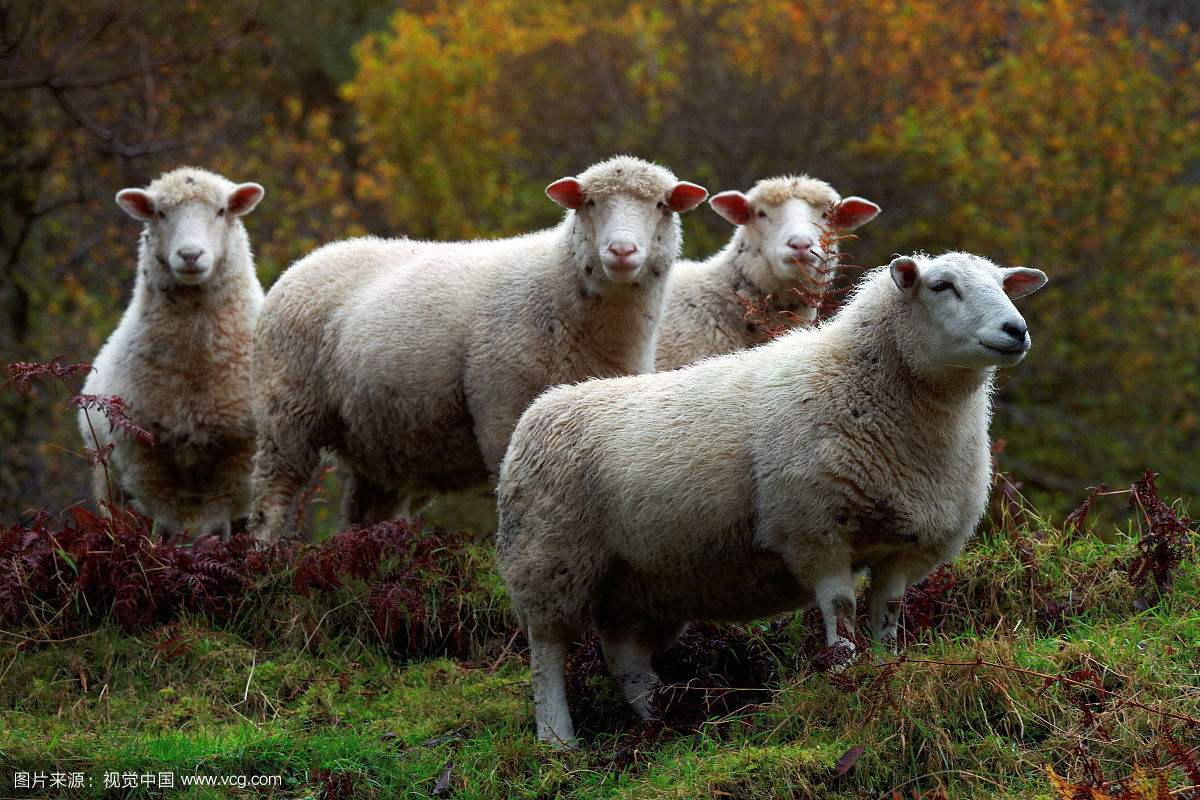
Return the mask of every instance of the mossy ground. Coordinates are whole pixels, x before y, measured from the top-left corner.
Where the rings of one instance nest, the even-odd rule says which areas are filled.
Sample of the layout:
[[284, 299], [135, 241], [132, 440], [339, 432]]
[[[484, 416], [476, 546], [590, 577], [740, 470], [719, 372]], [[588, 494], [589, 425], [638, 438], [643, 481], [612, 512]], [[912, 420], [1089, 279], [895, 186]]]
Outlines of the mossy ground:
[[[0, 796], [36, 794], [11, 790], [15, 771], [83, 772], [92, 785], [63, 792], [70, 797], [153, 796], [153, 788], [104, 790], [105, 772], [282, 775], [279, 788], [175, 788], [163, 796], [586, 798], [868, 798], [944, 789], [950, 798], [1053, 795], [1045, 767], [1079, 781], [1097, 767], [1107, 779], [1121, 778], [1161, 757], [1164, 725], [1186, 746], [1200, 742], [1200, 730], [1160, 713], [1200, 717], [1200, 572], [1193, 557], [1185, 560], [1172, 589], [1161, 596], [1130, 585], [1123, 572], [1137, 534], [1068, 533], [1033, 518], [980, 536], [953, 568], [954, 586], [940, 597], [936, 624], [910, 644], [902, 661], [875, 651], [835, 679], [811, 667], [811, 620], [800, 614], [780, 625], [748, 625], [749, 637], [769, 637], [777, 668], [766, 701], [688, 730], [648, 735], [630, 720], [596, 733], [577, 751], [559, 754], [539, 745], [533, 736], [527, 666], [518, 641], [488, 640], [471, 660], [397, 661], [351, 626], [330, 627], [346, 610], [323, 617], [318, 608], [275, 599], [225, 624], [198, 616], [129, 636], [108, 622], [73, 638], [45, 642], [8, 632], [0, 672]], [[623, 712], [611, 683], [593, 692], [618, 721]], [[855, 746], [863, 753], [844, 775], [834, 774], [840, 757]], [[495, 603], [495, 576], [483, 568], [481, 599]], [[1041, 675], [1075, 675], [1081, 684], [1047, 683]], [[1188, 780], [1172, 770], [1172, 784], [1181, 797]]]

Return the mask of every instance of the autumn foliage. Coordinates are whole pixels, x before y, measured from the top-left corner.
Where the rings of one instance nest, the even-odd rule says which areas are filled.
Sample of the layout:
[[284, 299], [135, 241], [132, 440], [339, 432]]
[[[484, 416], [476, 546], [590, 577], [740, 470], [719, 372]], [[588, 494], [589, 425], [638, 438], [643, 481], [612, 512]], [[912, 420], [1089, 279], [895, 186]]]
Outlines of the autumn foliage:
[[[559, 212], [541, 193], [549, 181], [618, 151], [653, 158], [714, 190], [747, 188], [760, 176], [806, 170], [881, 203], [884, 215], [844, 248], [856, 264], [879, 265], [899, 251], [965, 249], [1048, 272], [1052, 288], [1024, 302], [1036, 346], [1027, 362], [1002, 376], [997, 432], [1010, 443], [1001, 460], [1038, 504], [1065, 510], [1086, 481], [1118, 481], [1154, 463], [1183, 495], [1200, 495], [1200, 299], [1194, 231], [1200, 228], [1200, 41], [1187, 3], [1162, 13], [1122, 0], [870, 0], [860, 3], [789, 0], [756, 2], [508, 0], [332, 3], [306, 0], [298, 6], [111, 3], [89, 0], [71, 4], [19, 4], [5, 31], [0, 196], [0, 361], [91, 357], [114, 324], [131, 285], [137, 229], [111, 204], [112, 193], [181, 163], [198, 163], [267, 186], [267, 200], [247, 222], [264, 284], [321, 242], [368, 232], [445, 238], [516, 233], [556, 221]], [[0, 510], [19, 514], [38, 497], [60, 508], [85, 491], [87, 470], [70, 470], [51, 459], [45, 443], [67, 446], [76, 434], [37, 394], [0, 398]], [[701, 209], [685, 219], [687, 255], [708, 255], [728, 240], [729, 226]], [[74, 49], [69, 30], [91, 38], [85, 50]], [[146, 42], [143, 55], [124, 44]]]

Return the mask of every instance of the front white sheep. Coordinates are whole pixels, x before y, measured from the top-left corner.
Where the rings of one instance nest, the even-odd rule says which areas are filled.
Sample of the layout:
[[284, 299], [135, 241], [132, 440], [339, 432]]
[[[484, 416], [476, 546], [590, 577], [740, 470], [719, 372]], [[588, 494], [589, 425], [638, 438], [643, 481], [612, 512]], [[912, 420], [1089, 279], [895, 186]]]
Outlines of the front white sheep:
[[659, 370], [673, 369], [709, 356], [723, 354], [762, 343], [766, 337], [747, 316], [746, 300], [772, 320], [808, 325], [816, 319], [815, 303], [834, 275], [839, 255], [837, 236], [866, 224], [880, 212], [878, 205], [859, 197], [842, 198], [828, 183], [804, 175], [775, 177], [758, 181], [747, 195], [737, 191], [721, 192], [709, 201], [715, 211], [738, 228], [726, 247], [704, 262], [680, 261], [668, 281], [662, 322], [658, 334], [656, 366]]
[[119, 324], [97, 356], [83, 390], [87, 394], [116, 394], [127, 402], [133, 421], [156, 436], [155, 445], [142, 444], [121, 430], [113, 431], [99, 411], [80, 412], [80, 428], [86, 447], [113, 445], [109, 480], [100, 466], [95, 469], [94, 490], [97, 500], [108, 500], [110, 487], [116, 500], [126, 501], [167, 529], [228, 532], [230, 521], [248, 514], [250, 498], [249, 481], [255, 438], [250, 400], [250, 354], [253, 332], [263, 298], [242, 216], [257, 206], [265, 191], [256, 183], [236, 184], [203, 169], [184, 167], [162, 175], [145, 189], [127, 188], [118, 193], [115, 200], [128, 215], [143, 222], [133, 297]]
[[903, 590], [960, 552], [984, 511], [990, 480], [989, 422], [994, 369], [1019, 363], [1031, 345], [1024, 321], [1009, 298], [1035, 291], [1047, 280], [1038, 269], [1000, 268], [978, 256], [952, 253], [937, 257], [901, 257], [864, 278], [848, 305], [825, 325], [791, 332], [768, 344], [667, 372], [583, 383], [554, 389], [534, 402], [515, 429], [498, 484], [497, 564], [529, 639], [538, 737], [568, 744], [574, 735], [564, 692], [565, 649], [593, 623], [599, 628], [608, 665], [639, 714], [652, 715], [651, 694], [658, 682], [649, 660], [694, 619], [747, 620], [814, 605], [822, 612], [827, 644], [848, 644], [838, 626], [854, 626], [855, 573], [867, 568], [872, 576], [871, 623], [879, 639], [894, 642]]
[[678, 213], [692, 209], [706, 197], [704, 188], [678, 180], [668, 170], [637, 159], [619, 156], [549, 185], [547, 195], [569, 211], [558, 227], [514, 238], [445, 243], [364, 238], [327, 245], [294, 264], [270, 291], [257, 332], [254, 362], [255, 412], [259, 430], [252, 532], [267, 541], [287, 533], [297, 495], [314, 473], [322, 448], [336, 452], [345, 489], [344, 522], [367, 523], [403, 513], [409, 493], [460, 489], [493, 480], [518, 417], [539, 393], [554, 384], [653, 370], [653, 333], [660, 311], [664, 283], [681, 246]]

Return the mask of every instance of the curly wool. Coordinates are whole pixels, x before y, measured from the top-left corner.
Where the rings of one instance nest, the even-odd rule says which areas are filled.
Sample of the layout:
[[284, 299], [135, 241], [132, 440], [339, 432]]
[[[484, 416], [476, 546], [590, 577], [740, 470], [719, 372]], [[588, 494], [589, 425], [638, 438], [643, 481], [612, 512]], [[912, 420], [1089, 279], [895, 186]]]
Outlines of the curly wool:
[[669, 193], [678, 181], [673, 173], [662, 167], [631, 156], [616, 156], [591, 166], [577, 177], [588, 197], [603, 197], [622, 192], [644, 199], [660, 198]]
[[[521, 411], [549, 386], [585, 379], [653, 370], [653, 337], [667, 276], [680, 251], [680, 225], [677, 215], [653, 211], [657, 234], [650, 239], [643, 275], [629, 284], [607, 283], [586, 213], [568, 212], [557, 227], [508, 239], [444, 242], [365, 238], [329, 244], [291, 266], [272, 288], [257, 330], [253, 373], [259, 443], [255, 469], [254, 535], [272, 540], [288, 531], [291, 507], [316, 466], [322, 447], [336, 453], [346, 485], [343, 516], [350, 521], [371, 521], [401, 514], [410, 495], [462, 489], [492, 480]], [[586, 194], [622, 193], [662, 199], [676, 181], [667, 169], [620, 156], [591, 167], [578, 177]]]
[[802, 174], [775, 177], [759, 180], [746, 195], [752, 204], [765, 204], [769, 206], [778, 206], [792, 199], [799, 199], [819, 209], [823, 207], [833, 207], [841, 201], [839, 193], [825, 181]]
[[223, 206], [236, 186], [233, 182], [213, 172], [200, 168], [188, 166], [175, 169], [159, 176], [147, 187], [147, 191], [160, 203], [168, 207], [176, 206], [187, 201], [197, 199], [205, 201], [217, 207]]
[[[109, 477], [114, 500], [129, 503], [167, 529], [188, 529], [195, 533], [222, 528], [248, 512], [250, 464], [256, 438], [250, 405], [250, 362], [253, 331], [263, 300], [248, 235], [240, 218], [230, 218], [224, 252], [209, 280], [196, 286], [178, 285], [170, 276], [148, 222], [140, 235], [133, 295], [120, 322], [93, 361], [94, 370], [85, 382], [84, 393], [118, 395], [128, 403], [134, 421], [154, 434], [158, 443], [149, 447], [119, 429], [113, 430], [96, 410], [79, 412], [79, 427], [86, 448], [113, 446], [108, 476], [100, 465], [94, 469], [93, 490], [96, 499], [109, 499]], [[222, 207], [237, 184], [211, 172], [190, 166], [163, 174], [147, 187], [157, 205], [169, 207], [195, 198]]]
[[566, 647], [597, 624], [610, 667], [634, 709], [646, 719], [654, 712], [645, 699], [659, 683], [650, 661], [692, 620], [748, 620], [818, 604], [830, 645], [839, 639], [837, 621], [854, 626], [854, 572], [871, 572], [871, 621], [876, 630], [893, 636], [904, 589], [959, 552], [984, 511], [991, 477], [988, 438], [993, 370], [917, 365], [925, 350], [911, 347], [930, 326], [925, 311], [905, 302], [886, 267], [868, 274], [843, 312], [820, 327], [795, 331], [763, 346], [701, 361], [681, 369], [560, 386], [545, 393], [526, 410], [513, 434], [499, 478], [496, 565], [530, 642], [532, 680], [538, 737], [553, 742], [570, 742], [574, 735], [563, 682]]

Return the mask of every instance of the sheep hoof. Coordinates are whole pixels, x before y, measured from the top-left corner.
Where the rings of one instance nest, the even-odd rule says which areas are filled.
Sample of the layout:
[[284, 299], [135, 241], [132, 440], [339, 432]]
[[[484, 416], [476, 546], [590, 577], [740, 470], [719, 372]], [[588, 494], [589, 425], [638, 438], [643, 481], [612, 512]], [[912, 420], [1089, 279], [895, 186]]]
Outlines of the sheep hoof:
[[839, 674], [856, 661], [858, 656], [857, 649], [853, 643], [845, 639], [840, 639], [818, 654], [815, 660], [815, 665], [818, 671], [834, 674]]

